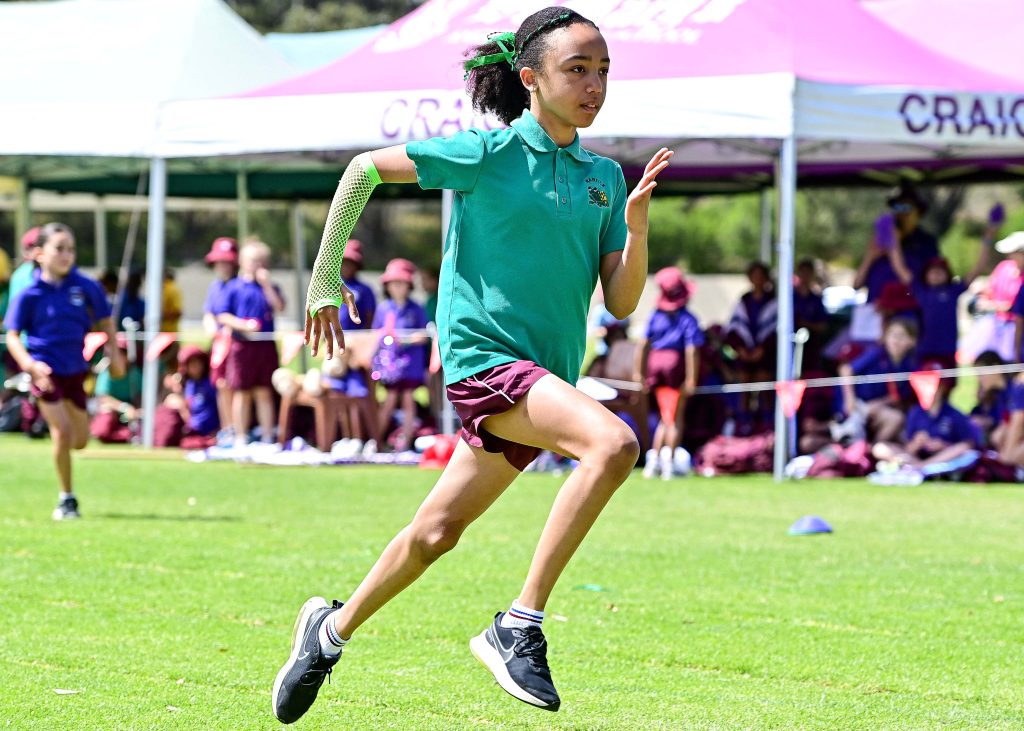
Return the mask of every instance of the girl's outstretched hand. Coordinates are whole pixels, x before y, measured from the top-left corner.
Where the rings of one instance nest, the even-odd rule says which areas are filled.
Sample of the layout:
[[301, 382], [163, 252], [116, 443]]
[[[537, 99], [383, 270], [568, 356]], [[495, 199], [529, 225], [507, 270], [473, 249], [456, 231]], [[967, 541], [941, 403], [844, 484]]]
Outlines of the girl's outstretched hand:
[[[334, 346], [337, 341], [338, 353], [344, 352], [345, 348], [344, 334], [342, 329], [338, 307], [331, 305], [322, 307], [318, 310], [315, 317], [311, 316], [307, 307], [305, 323], [305, 333], [304, 342], [311, 345], [312, 356], [318, 356], [320, 338], [324, 338], [326, 345], [326, 358], [331, 359], [334, 354]], [[342, 283], [341, 291], [344, 304], [347, 308], [351, 320], [356, 323], [362, 323], [357, 310], [354, 293]]]
[[674, 151], [662, 147], [652, 158], [645, 168], [644, 175], [627, 199], [625, 211], [626, 223], [629, 231], [646, 232], [648, 227], [648, 210], [652, 191], [657, 185], [656, 178], [668, 165]]

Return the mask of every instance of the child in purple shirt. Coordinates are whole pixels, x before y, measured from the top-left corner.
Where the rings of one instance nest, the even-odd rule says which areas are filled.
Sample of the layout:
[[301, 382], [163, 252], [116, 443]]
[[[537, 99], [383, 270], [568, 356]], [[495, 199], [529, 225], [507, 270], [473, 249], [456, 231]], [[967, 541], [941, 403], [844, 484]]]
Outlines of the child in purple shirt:
[[[53, 443], [53, 456], [60, 486], [60, 500], [52, 516], [56, 520], [79, 518], [78, 502], [72, 491], [71, 450], [83, 449], [89, 440], [89, 417], [86, 411], [86, 396], [83, 384], [89, 368], [83, 355], [85, 337], [95, 324], [107, 332], [107, 353], [110, 358], [110, 374], [117, 379], [126, 371], [124, 354], [116, 345], [115, 329], [111, 319], [111, 309], [103, 290], [97, 282], [81, 274], [75, 266], [75, 241], [73, 231], [63, 223], [47, 223], [38, 233], [36, 262], [39, 267], [31, 284], [14, 298], [4, 320], [7, 348], [21, 369], [32, 377], [32, 392], [48, 425]], [[28, 336], [23, 344], [22, 333]]]
[[239, 276], [225, 284], [215, 310], [218, 323], [231, 329], [233, 338], [226, 362], [227, 383], [233, 391], [232, 406], [236, 446], [247, 444], [251, 410], [254, 400], [263, 443], [272, 443], [275, 420], [271, 378], [278, 365], [277, 347], [273, 338], [275, 313], [284, 310], [284, 301], [279, 289], [270, 282], [267, 266], [270, 258], [270, 249], [264, 242], [252, 241], [242, 247], [239, 256]]
[[[209, 286], [203, 310], [203, 323], [205, 332], [216, 339], [223, 331], [217, 320], [215, 309], [225, 286], [238, 275], [238, 251], [237, 242], [232, 237], [219, 237], [212, 242], [210, 251], [205, 257], [206, 263], [213, 267], [214, 279]], [[209, 377], [217, 390], [218, 419], [221, 425], [228, 427], [232, 421], [232, 392], [226, 377], [226, 360], [223, 359], [215, 365], [211, 364]], [[228, 337], [230, 332], [224, 329]]]
[[402, 410], [402, 433], [396, 445], [396, 451], [408, 450], [414, 437], [415, 405], [412, 394], [416, 388], [424, 384], [426, 368], [426, 335], [396, 335], [395, 331], [424, 329], [428, 323], [424, 308], [409, 298], [413, 286], [416, 267], [408, 260], [398, 258], [389, 262], [381, 278], [386, 297], [377, 308], [373, 321], [373, 330], [383, 330], [377, 354], [374, 358], [372, 377], [382, 382], [386, 391], [385, 401], [380, 411], [380, 421], [378, 427], [378, 445], [382, 446], [386, 443], [387, 430], [396, 409]]
[[677, 267], [667, 267], [656, 273], [655, 280], [660, 290], [656, 311], [652, 314], [647, 326], [645, 344], [637, 351], [640, 358], [646, 358], [646, 384], [653, 392], [658, 405], [660, 418], [651, 447], [646, 456], [644, 476], [652, 478], [657, 468], [664, 480], [673, 477], [675, 449], [680, 448], [686, 397], [695, 391], [699, 371], [698, 348], [704, 344], [704, 335], [696, 318], [685, 308], [691, 293], [691, 287]]

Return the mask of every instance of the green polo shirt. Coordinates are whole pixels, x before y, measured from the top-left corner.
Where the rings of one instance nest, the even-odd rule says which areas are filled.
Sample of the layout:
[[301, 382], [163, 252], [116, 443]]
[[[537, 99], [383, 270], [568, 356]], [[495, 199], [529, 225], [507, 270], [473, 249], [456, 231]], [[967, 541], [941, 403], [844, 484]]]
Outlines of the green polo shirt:
[[441, 356], [447, 385], [494, 366], [518, 360], [532, 360], [568, 382], [576, 383], [584, 354], [587, 310], [598, 278], [601, 256], [624, 248], [627, 234], [624, 215], [627, 193], [623, 173], [616, 162], [581, 149], [578, 136], [565, 148], [558, 147], [528, 110], [507, 129], [486, 131], [472, 130], [448, 137], [408, 143], [405, 150], [416, 166], [418, 181], [423, 189], [449, 188], [456, 194], [442, 260], [437, 315]]

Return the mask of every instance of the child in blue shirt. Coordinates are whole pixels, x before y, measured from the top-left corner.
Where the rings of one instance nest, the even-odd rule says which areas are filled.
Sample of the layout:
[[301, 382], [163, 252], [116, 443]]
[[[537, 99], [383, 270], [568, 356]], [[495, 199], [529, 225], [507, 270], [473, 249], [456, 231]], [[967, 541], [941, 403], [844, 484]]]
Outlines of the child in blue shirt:
[[[236, 240], [230, 237], [218, 237], [212, 242], [211, 249], [205, 256], [205, 262], [213, 268], [214, 278], [209, 286], [203, 309], [203, 326], [207, 334], [215, 339], [219, 337], [230, 337], [230, 332], [217, 322], [216, 308], [225, 286], [238, 275], [238, 248]], [[233, 394], [226, 377], [226, 358], [222, 358], [216, 365], [211, 364], [210, 379], [217, 391], [218, 422], [229, 430], [228, 435], [233, 437], [233, 432], [229, 426], [232, 422], [232, 404]]]
[[[881, 460], [892, 460], [912, 468], [929, 472], [929, 467], [953, 464], [967, 453], [981, 446], [983, 437], [976, 425], [966, 416], [947, 402], [955, 378], [941, 378], [934, 400], [928, 409], [917, 403], [910, 408], [907, 416], [903, 444], [877, 443], [872, 450], [874, 456]], [[923, 370], [942, 370], [942, 363], [935, 361], [924, 364]]]
[[[905, 427], [905, 405], [914, 396], [907, 381], [874, 383], [842, 384], [841, 389], [843, 400], [843, 411], [847, 418], [862, 419], [867, 429], [867, 436], [874, 441], [895, 442]], [[917, 325], [913, 320], [905, 318], [892, 318], [885, 327], [881, 343], [867, 350], [853, 362], [839, 365], [838, 374], [843, 377], [910, 372], [916, 370], [918, 361], [915, 353], [918, 331]]]
[[344, 304], [354, 310], [351, 294], [338, 281], [342, 248], [375, 186], [382, 181], [454, 190], [454, 204], [442, 261], [437, 307], [439, 347], [449, 399], [462, 419], [462, 437], [438, 482], [406, 528], [395, 537], [345, 604], [312, 597], [299, 611], [291, 655], [278, 673], [271, 695], [276, 718], [293, 723], [309, 709], [352, 633], [456, 544], [464, 529], [484, 512], [543, 449], [577, 457], [579, 464], [562, 486], [540, 538], [527, 578], [516, 600], [469, 644], [502, 688], [521, 701], [552, 711], [561, 705], [546, 660], [547, 642], [541, 629], [545, 606], [559, 576], [605, 505], [636, 464], [640, 449], [632, 430], [618, 417], [575, 388], [586, 347], [586, 316], [596, 283], [600, 277], [608, 310], [620, 319], [634, 311], [646, 280], [649, 199], [659, 173], [668, 166], [671, 150], [656, 152], [630, 195], [619, 165], [581, 147], [577, 130], [591, 125], [605, 101], [610, 60], [608, 46], [593, 22], [566, 7], [549, 7], [526, 17], [517, 31], [494, 35], [466, 64], [469, 94], [479, 112], [496, 115], [508, 128], [470, 131], [357, 155], [344, 174], [331, 207], [310, 287], [306, 332], [316, 353], [322, 336], [331, 354], [336, 341], [344, 345], [337, 309]]
[[381, 277], [386, 296], [377, 308], [373, 321], [373, 330], [384, 330], [371, 376], [385, 385], [386, 397], [380, 410], [377, 442], [382, 448], [386, 443], [387, 431], [397, 408], [402, 412], [402, 433], [396, 444], [396, 451], [404, 451], [410, 448], [415, 435], [416, 404], [413, 398], [414, 390], [424, 384], [426, 371], [426, 336], [393, 335], [394, 330], [421, 330], [428, 324], [425, 309], [409, 297], [413, 287], [416, 268], [409, 260], [397, 258], [390, 261]]
[[280, 290], [269, 279], [270, 248], [262, 241], [250, 241], [241, 248], [239, 255], [239, 275], [224, 286], [215, 310], [218, 323], [232, 329], [233, 339], [226, 363], [227, 382], [233, 393], [233, 415], [235, 444], [242, 447], [247, 443], [252, 407], [254, 401], [262, 442], [272, 443], [275, 418], [271, 379], [278, 365], [277, 347], [273, 338], [275, 313], [284, 310], [284, 300]]
[[[978, 385], [977, 402], [969, 417], [982, 434], [984, 445], [998, 450], [1002, 444], [1009, 415], [1008, 407], [1009, 387], [1007, 373], [982, 373], [977, 375]], [[973, 364], [977, 367], [1002, 366], [1006, 364], [996, 351], [989, 350], [980, 353]]]
[[658, 406], [660, 418], [652, 443], [652, 447], [647, 453], [643, 476], [650, 478], [659, 470], [662, 479], [670, 479], [674, 473], [675, 450], [680, 448], [686, 399], [696, 388], [699, 371], [699, 349], [704, 343], [704, 335], [695, 316], [686, 308], [691, 292], [691, 287], [677, 267], [667, 267], [656, 273], [655, 281], [660, 290], [657, 308], [648, 322], [644, 345], [638, 351], [638, 358], [646, 358], [646, 384], [653, 392]]
[[[83, 355], [85, 336], [96, 326], [108, 332], [106, 347], [112, 376], [119, 379], [125, 373], [125, 358], [118, 347], [109, 304], [101, 285], [77, 271], [74, 233], [67, 225], [54, 222], [40, 228], [36, 261], [39, 268], [32, 283], [13, 299], [5, 319], [7, 347], [19, 366], [32, 377], [32, 392], [49, 427], [53, 443], [53, 456], [60, 486], [60, 498], [52, 518], [59, 520], [80, 517], [78, 502], [73, 492], [71, 451], [84, 448], [89, 439], [89, 419], [86, 409], [84, 381], [89, 369]], [[27, 336], [25, 345], [21, 339], [23, 333]]]

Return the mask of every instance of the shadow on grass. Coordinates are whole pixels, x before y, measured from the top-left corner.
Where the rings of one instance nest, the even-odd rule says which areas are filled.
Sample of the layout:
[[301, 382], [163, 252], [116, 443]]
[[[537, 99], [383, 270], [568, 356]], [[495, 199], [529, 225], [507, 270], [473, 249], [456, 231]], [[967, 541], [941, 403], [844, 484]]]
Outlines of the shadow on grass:
[[151, 521], [209, 522], [242, 522], [242, 518], [235, 516], [229, 516], [179, 515], [144, 513], [135, 514], [125, 513], [103, 513], [101, 514], [93, 514], [89, 517], [101, 519], [122, 520]]

